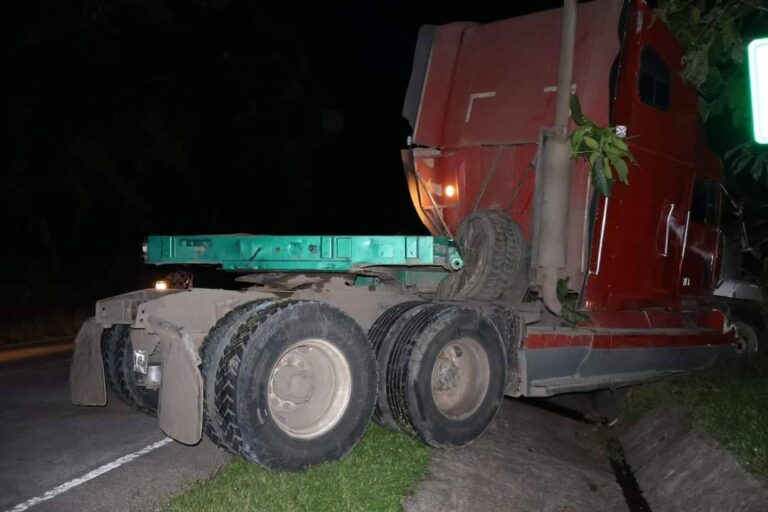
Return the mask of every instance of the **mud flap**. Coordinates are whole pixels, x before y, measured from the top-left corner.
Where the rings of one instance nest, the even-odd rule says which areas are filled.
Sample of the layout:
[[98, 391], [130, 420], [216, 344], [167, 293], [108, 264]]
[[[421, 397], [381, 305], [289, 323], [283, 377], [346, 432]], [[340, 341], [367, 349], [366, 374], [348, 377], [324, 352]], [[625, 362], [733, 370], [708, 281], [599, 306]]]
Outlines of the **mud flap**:
[[174, 341], [163, 343], [163, 362], [162, 379], [159, 400], [159, 426], [168, 435], [178, 441], [190, 445], [194, 445], [200, 441], [202, 433], [202, 417], [203, 397], [202, 378], [197, 367], [199, 362], [189, 350], [186, 343]]
[[107, 401], [104, 371], [101, 350], [101, 337], [104, 329], [102, 325], [96, 323], [94, 318], [88, 318], [83, 324], [75, 340], [75, 348], [70, 368], [69, 387], [71, 403], [75, 405], [96, 406], [105, 406]]

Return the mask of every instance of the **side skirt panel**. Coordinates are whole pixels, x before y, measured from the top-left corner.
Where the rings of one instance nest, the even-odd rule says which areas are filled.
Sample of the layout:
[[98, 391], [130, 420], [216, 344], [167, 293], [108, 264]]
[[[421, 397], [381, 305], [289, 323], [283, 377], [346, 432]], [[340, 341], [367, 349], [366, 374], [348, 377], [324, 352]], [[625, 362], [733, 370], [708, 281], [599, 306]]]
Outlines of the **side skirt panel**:
[[733, 351], [729, 344], [718, 346], [699, 346], [656, 348], [614, 349], [595, 349], [588, 347], [569, 347], [538, 349], [523, 348], [526, 371], [526, 388], [522, 394], [529, 396], [549, 396], [562, 393], [615, 387], [658, 378], [681, 371], [702, 369], [712, 366], [719, 357]]

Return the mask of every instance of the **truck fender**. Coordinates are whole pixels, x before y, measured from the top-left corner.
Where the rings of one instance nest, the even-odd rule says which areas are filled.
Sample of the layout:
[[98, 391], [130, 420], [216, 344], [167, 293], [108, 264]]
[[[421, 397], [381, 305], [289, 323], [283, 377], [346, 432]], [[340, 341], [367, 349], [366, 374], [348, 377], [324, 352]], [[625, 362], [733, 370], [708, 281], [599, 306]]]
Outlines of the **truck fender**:
[[101, 339], [104, 329], [103, 325], [97, 323], [92, 316], [83, 323], [75, 339], [75, 348], [70, 369], [69, 390], [71, 403], [75, 405], [94, 406], [102, 406], [106, 405], [107, 400], [104, 370], [101, 351]]
[[198, 367], [201, 361], [195, 344], [188, 333], [182, 328], [170, 322], [151, 316], [146, 320], [150, 329], [160, 335], [163, 365], [162, 379], [159, 393], [158, 422], [161, 429], [172, 438], [184, 444], [193, 445], [199, 442], [202, 436], [203, 382]]

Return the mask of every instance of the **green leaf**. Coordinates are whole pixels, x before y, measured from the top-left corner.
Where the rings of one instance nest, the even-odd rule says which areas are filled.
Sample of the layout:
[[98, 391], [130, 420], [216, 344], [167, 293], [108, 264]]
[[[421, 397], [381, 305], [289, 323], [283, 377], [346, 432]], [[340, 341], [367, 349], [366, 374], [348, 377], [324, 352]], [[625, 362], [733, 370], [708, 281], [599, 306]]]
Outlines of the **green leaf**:
[[[720, 115], [727, 107], [727, 103], [723, 96], [719, 96], [709, 101], [708, 105], [709, 117], [711, 118]], [[721, 90], [718, 94], [722, 94]]]
[[574, 325], [590, 321], [591, 319], [589, 315], [585, 313], [576, 310], [575, 306], [569, 305], [564, 305], [561, 311], [561, 315], [563, 319], [570, 323]]
[[768, 153], [760, 153], [754, 160], [752, 164], [750, 171], [753, 178], [756, 182], [759, 182], [762, 176], [768, 174]]
[[744, 144], [739, 144], [729, 149], [724, 152], [723, 157], [725, 160], [729, 160], [734, 156], [742, 152], [744, 148]]
[[574, 151], [579, 151], [585, 135], [584, 129], [578, 129], [573, 132], [572, 137], [572, 147]]
[[602, 160], [597, 160], [595, 165], [592, 166], [590, 172], [592, 184], [596, 191], [607, 197], [610, 197], [610, 189], [613, 181], [606, 177], [602, 167]]
[[593, 131], [594, 137], [598, 143], [601, 150], [605, 145], [606, 141], [610, 134], [606, 138], [606, 129], [602, 127], [598, 127]]
[[628, 168], [626, 163], [623, 158], [619, 157], [615, 157], [611, 155], [609, 158], [614, 168], [616, 169], [617, 175], [620, 181], [625, 184], [628, 184]]
[[[599, 126], [583, 115], [578, 99], [572, 95], [572, 116], [577, 117], [581, 116], [582, 124], [571, 133], [571, 157], [575, 159], [581, 157], [589, 162], [592, 183], [596, 190], [607, 197], [616, 178], [628, 184], [628, 165], [624, 158], [635, 164], [637, 163], [630, 151], [627, 143], [616, 135], [615, 128]], [[614, 167], [618, 175], [614, 178]]]
[[732, 174], [736, 175], [741, 173], [750, 163], [751, 159], [747, 156], [743, 155], [738, 158], [734, 163], [731, 169]]
[[585, 121], [580, 104], [579, 97], [575, 94], [571, 94], [570, 99], [570, 104], [571, 116], [574, 122], [578, 126], [582, 126], [585, 122]]
[[572, 324], [577, 324], [590, 320], [590, 317], [586, 314], [576, 310], [576, 306], [578, 295], [570, 291], [568, 287], [569, 277], [558, 279], [557, 283], [556, 292], [558, 300], [562, 304], [561, 313], [562, 318]]
[[612, 139], [613, 145], [622, 151], [628, 151], [628, 147], [626, 143], [624, 141], [617, 137], [613, 137]]
[[603, 157], [603, 169], [604, 173], [607, 178], [611, 179], [613, 175], [612, 174], [611, 164], [609, 158], [607, 157]]

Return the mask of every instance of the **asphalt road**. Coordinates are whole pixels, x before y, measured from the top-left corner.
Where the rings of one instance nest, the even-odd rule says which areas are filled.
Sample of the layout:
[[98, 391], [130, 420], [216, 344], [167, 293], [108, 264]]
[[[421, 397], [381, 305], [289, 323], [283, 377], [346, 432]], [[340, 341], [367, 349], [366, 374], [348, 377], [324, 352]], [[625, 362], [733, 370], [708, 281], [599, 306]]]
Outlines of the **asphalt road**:
[[168, 440], [157, 426], [156, 419], [130, 409], [118, 399], [110, 395], [107, 407], [74, 407], [68, 401], [69, 354], [58, 354], [44, 360], [24, 361], [0, 365], [0, 511], [87, 511], [156, 510], [170, 496], [180, 492], [193, 481], [209, 477], [225, 459], [224, 454], [206, 441], [192, 448]]

